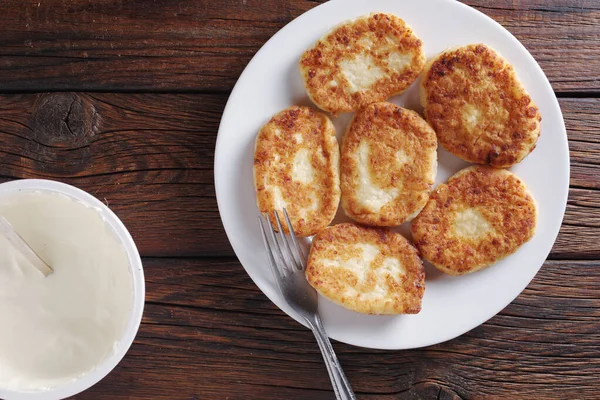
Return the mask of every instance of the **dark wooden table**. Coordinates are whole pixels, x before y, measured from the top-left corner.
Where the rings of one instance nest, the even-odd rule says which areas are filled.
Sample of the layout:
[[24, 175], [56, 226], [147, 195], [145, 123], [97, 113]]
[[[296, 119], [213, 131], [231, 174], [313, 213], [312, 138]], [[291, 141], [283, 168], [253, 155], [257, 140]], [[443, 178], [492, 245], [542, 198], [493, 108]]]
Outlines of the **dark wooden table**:
[[[317, 5], [320, 1], [238, 0], [3, 0], [0, 4], [0, 180], [4, 181], [20, 178], [50, 178], [76, 185], [106, 202], [129, 227], [143, 257], [147, 281], [147, 302], [140, 334], [123, 362], [104, 380], [77, 399], [330, 399], [334, 397], [320, 354], [311, 333], [286, 316], [257, 289], [235, 257], [221, 226], [213, 185], [213, 155], [218, 126], [227, 98], [242, 69], [265, 41], [294, 17]], [[337, 343], [333, 344], [360, 399], [541, 398], [600, 398], [600, 2], [592, 0], [471, 0], [467, 3], [489, 15], [517, 36], [542, 66], [558, 95], [567, 125], [571, 155], [571, 190], [564, 224], [550, 257], [532, 283], [512, 304], [487, 323], [450, 342], [415, 351], [374, 351]]]

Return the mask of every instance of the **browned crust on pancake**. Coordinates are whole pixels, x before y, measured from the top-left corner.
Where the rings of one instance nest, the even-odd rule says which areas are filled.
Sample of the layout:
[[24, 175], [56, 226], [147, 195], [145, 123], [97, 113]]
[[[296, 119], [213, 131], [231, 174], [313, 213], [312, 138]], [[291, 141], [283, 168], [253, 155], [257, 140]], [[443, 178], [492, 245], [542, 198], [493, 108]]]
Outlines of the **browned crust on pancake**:
[[[367, 314], [417, 314], [421, 309], [421, 302], [425, 288], [425, 275], [423, 265], [416, 249], [401, 234], [380, 228], [370, 228], [348, 223], [344, 223], [326, 228], [314, 238], [308, 260], [306, 274], [309, 283], [325, 297], [348, 309]], [[347, 288], [352, 287], [359, 293], [369, 293], [377, 285], [378, 279], [373, 270], [381, 268], [385, 257], [397, 258], [406, 271], [400, 283], [389, 275], [385, 275], [385, 284], [386, 298], [384, 302], [372, 302], [362, 299], [360, 294], [349, 296], [345, 295]], [[377, 246], [380, 252], [370, 265], [371, 269], [367, 274], [363, 282], [359, 282], [358, 276], [348, 269], [335, 267], [325, 267], [321, 264], [322, 260], [340, 258], [344, 261], [361, 256], [361, 252], [352, 245], [366, 243]]]
[[[403, 91], [414, 82], [424, 68], [425, 60], [422, 42], [402, 19], [392, 14], [375, 13], [343, 23], [317, 42], [314, 47], [306, 51], [301, 57], [300, 66], [308, 94], [314, 103], [320, 108], [334, 114], [356, 110], [370, 103], [382, 101]], [[375, 65], [383, 70], [385, 77], [379, 80], [367, 90], [351, 93], [347, 82], [340, 72], [340, 61], [359, 54], [369, 54]], [[386, 39], [389, 35], [399, 42], [393, 49], [405, 53], [412, 53], [412, 60], [409, 67], [399, 71], [390, 68], [385, 60], [390, 54], [390, 45]], [[376, 40], [368, 50], [359, 40], [367, 34], [373, 34]], [[334, 77], [341, 81], [337, 87], [327, 85]], [[378, 47], [385, 47], [385, 51], [378, 51]]]
[[[426, 67], [421, 84], [422, 99], [425, 117], [437, 132], [439, 141], [447, 150], [466, 161], [498, 167], [507, 167], [519, 162], [533, 151], [539, 136], [541, 116], [536, 105], [517, 78], [514, 68], [495, 51], [483, 44], [473, 44], [444, 52]], [[482, 119], [474, 127], [464, 121], [462, 113], [466, 104], [474, 105], [481, 111]]]
[[[256, 140], [254, 163], [254, 176], [258, 207], [261, 213], [270, 212], [272, 225], [276, 227], [272, 211], [278, 210], [284, 230], [288, 231], [280, 208], [276, 207], [273, 193], [264, 183], [267, 177], [270, 186], [279, 187], [295, 232], [299, 236], [310, 236], [325, 228], [333, 219], [337, 211], [340, 197], [339, 180], [339, 150], [333, 124], [325, 114], [308, 107], [292, 106], [276, 114], [261, 129]], [[310, 153], [310, 161], [315, 172], [313, 181], [309, 184], [292, 180], [292, 167], [295, 154], [299, 149], [308, 149]], [[318, 200], [319, 206], [315, 212], [311, 212], [303, 219], [299, 209], [309, 207], [314, 200]], [[302, 132], [302, 144], [296, 143], [294, 135]], [[279, 160], [274, 159], [279, 155]], [[275, 133], [278, 129], [279, 135]]]
[[[536, 203], [526, 186], [516, 175], [508, 171], [481, 166], [473, 166], [460, 171], [449, 179], [448, 183], [440, 185], [432, 194], [429, 201], [423, 210], [413, 222], [411, 228], [414, 242], [424, 258], [442, 271], [452, 275], [460, 275], [473, 272], [488, 266], [513, 253], [523, 244], [530, 240], [535, 232], [537, 217]], [[453, 224], [456, 213], [469, 208], [476, 209], [494, 229], [476, 238], [466, 238], [455, 235]]]
[[[437, 139], [434, 131], [417, 113], [387, 102], [383, 102], [370, 105], [356, 113], [342, 144], [341, 161], [341, 178], [342, 206], [347, 216], [361, 223], [378, 226], [397, 226], [410, 219], [425, 206], [434, 183], [437, 166]], [[377, 212], [369, 209], [357, 196], [359, 184], [358, 157], [358, 149], [362, 141], [369, 143], [369, 170], [372, 182], [382, 189], [397, 188], [399, 193], [397, 197], [386, 204]], [[398, 166], [396, 155], [400, 149], [411, 160]]]

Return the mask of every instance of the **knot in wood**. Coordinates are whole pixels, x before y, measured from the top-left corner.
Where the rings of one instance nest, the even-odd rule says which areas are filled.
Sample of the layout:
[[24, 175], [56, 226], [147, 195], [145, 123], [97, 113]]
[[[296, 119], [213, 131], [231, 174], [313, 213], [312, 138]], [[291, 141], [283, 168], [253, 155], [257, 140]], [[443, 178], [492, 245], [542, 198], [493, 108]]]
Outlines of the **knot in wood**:
[[42, 145], [70, 148], [81, 147], [89, 142], [93, 135], [96, 115], [94, 108], [88, 101], [73, 93], [52, 93], [41, 96], [36, 103], [32, 117], [32, 126], [35, 140]]
[[462, 396], [461, 396], [451, 388], [439, 383], [435, 382], [428, 381], [420, 382], [411, 388], [411, 398], [425, 399], [448, 400], [462, 400]]
[[85, 95], [79, 95], [72, 93], [51, 93], [42, 95], [36, 100], [29, 124], [32, 130], [31, 150], [36, 154], [36, 169], [61, 176], [72, 176], [83, 170], [89, 165], [91, 156], [90, 145], [96, 129], [98, 116], [92, 103]]

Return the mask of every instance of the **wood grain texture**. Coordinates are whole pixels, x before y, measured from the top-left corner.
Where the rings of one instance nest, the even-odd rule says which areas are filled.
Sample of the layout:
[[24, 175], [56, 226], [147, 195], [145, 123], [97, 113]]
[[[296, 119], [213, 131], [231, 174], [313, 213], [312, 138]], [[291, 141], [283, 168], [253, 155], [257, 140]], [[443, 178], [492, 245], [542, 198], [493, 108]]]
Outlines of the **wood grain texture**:
[[[55, 93], [43, 94], [0, 95], [0, 180], [19, 178], [43, 178], [58, 179], [82, 188], [108, 204], [123, 220], [130, 230], [142, 254], [146, 256], [184, 256], [233, 255], [222, 228], [216, 203], [213, 184], [213, 155], [219, 119], [228, 97], [223, 94], [94, 94]], [[561, 99], [571, 150], [571, 191], [564, 224], [551, 256], [561, 258], [600, 258], [600, 246], [596, 243], [600, 233], [600, 99]]]
[[[148, 301], [142, 326], [136, 342], [120, 366], [105, 380], [78, 398], [145, 399], [333, 399], [331, 388], [320, 354], [311, 333], [276, 308], [253, 284], [237, 261], [224, 259], [190, 260], [145, 259], [144, 264], [147, 277]], [[360, 399], [417, 399], [501, 398], [520, 399], [597, 398], [597, 377], [600, 373], [600, 333], [596, 327], [600, 315], [600, 263], [596, 261], [548, 261], [529, 287], [508, 307], [485, 324], [454, 340], [424, 349], [407, 351], [375, 351], [334, 342], [335, 349]]]
[[560, 99], [560, 103], [568, 133], [571, 161], [571, 187], [564, 221], [550, 257], [567, 259], [574, 258], [600, 259], [600, 247], [597, 242], [600, 235], [600, 99]]
[[[109, 205], [130, 229], [144, 259], [148, 302], [138, 337], [125, 359], [105, 380], [75, 399], [334, 399], [331, 386], [312, 334], [277, 309], [255, 286], [234, 256], [219, 219], [213, 183], [213, 158], [218, 124], [229, 93], [247, 62], [272, 35], [297, 16], [319, 4], [322, 0], [151, 0], [3, 0], [0, 5], [0, 143], [0, 182], [21, 178], [45, 178], [61, 180], [84, 189]], [[598, 399], [600, 368], [600, 245], [600, 6], [596, 0], [466, 0], [469, 4], [502, 24], [522, 42], [540, 64], [559, 96], [568, 132], [571, 158], [571, 188], [564, 222], [550, 258], [527, 289], [498, 316], [455, 340], [424, 349], [408, 351], [376, 351], [334, 343], [338, 355], [360, 399]]]
[[30, 95], [7, 95], [0, 98], [0, 179], [25, 178], [42, 178], [57, 179], [82, 188], [108, 204], [129, 228], [142, 254], [152, 256], [232, 255], [232, 251], [224, 234], [218, 213], [213, 186], [213, 155], [219, 119], [227, 96], [191, 95], [144, 95], [54, 93]]
[[[223, 1], [193, 0], [163, 1], [123, 0], [4, 0], [0, 6], [2, 17], [2, 45], [0, 49], [0, 91], [51, 91], [55, 90], [92, 91], [171, 91], [230, 90], [244, 67], [260, 47], [289, 21], [320, 3], [312, 0], [227, 0]], [[493, 18], [514, 34], [534, 55], [558, 92], [591, 92], [600, 90], [600, 8], [595, 0], [564, 0], [549, 2], [542, 0], [512, 1], [469, 0], [465, 2]]]

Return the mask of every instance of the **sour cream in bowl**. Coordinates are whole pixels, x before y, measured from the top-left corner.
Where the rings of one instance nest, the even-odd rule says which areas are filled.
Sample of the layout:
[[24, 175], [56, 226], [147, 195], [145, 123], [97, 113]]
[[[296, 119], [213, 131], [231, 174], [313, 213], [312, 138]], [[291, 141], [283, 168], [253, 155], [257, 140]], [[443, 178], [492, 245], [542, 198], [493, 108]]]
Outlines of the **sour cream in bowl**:
[[0, 398], [8, 400], [25, 400], [60, 399], [74, 395], [89, 388], [106, 376], [122, 359], [132, 343], [141, 322], [145, 293], [144, 275], [139, 253], [128, 231], [116, 215], [104, 204], [89, 194], [72, 186], [53, 181], [41, 180], [21, 180], [0, 184], [0, 213], [44, 262], [55, 271], [46, 277], [30, 264], [26, 258], [4, 237], [0, 237]]

